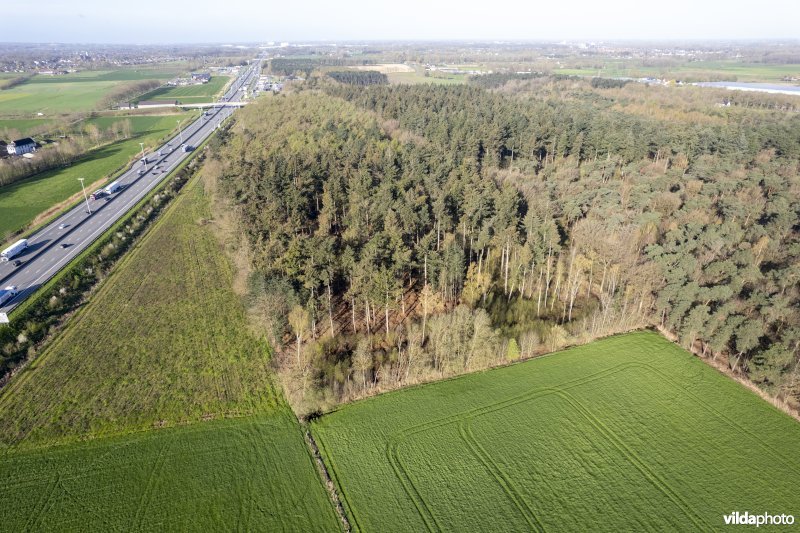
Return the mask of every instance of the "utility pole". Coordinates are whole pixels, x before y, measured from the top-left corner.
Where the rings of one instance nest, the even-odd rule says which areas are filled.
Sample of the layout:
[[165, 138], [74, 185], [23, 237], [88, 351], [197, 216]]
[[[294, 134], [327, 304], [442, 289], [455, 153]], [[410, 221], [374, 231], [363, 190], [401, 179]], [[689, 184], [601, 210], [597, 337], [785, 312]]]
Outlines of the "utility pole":
[[87, 208], [87, 212], [90, 216], [92, 214], [86, 193], [84, 185], [84, 178], [78, 178], [78, 181], [80, 181]]

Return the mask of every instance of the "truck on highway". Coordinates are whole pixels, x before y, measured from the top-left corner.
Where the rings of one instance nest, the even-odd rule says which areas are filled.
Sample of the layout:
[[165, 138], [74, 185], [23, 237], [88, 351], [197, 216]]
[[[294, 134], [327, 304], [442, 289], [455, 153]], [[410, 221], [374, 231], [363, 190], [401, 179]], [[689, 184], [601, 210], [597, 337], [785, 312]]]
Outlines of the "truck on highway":
[[8, 261], [12, 258], [20, 253], [28, 247], [28, 243], [27, 239], [21, 239], [16, 242], [7, 248], [0, 252], [0, 261], [4, 262]]
[[114, 181], [102, 190], [107, 194], [110, 195], [119, 190], [121, 186], [119, 182], [120, 181]]
[[0, 306], [13, 299], [18, 293], [17, 286], [10, 285], [1, 290], [0, 291]]

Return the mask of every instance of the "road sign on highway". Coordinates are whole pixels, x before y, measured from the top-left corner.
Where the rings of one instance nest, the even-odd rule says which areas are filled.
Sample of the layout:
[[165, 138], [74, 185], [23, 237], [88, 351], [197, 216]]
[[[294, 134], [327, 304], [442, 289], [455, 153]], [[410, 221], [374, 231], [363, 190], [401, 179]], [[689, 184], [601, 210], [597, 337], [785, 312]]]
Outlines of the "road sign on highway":
[[9, 320], [7, 314], [5, 313], [0, 312], [0, 323], [9, 323]]

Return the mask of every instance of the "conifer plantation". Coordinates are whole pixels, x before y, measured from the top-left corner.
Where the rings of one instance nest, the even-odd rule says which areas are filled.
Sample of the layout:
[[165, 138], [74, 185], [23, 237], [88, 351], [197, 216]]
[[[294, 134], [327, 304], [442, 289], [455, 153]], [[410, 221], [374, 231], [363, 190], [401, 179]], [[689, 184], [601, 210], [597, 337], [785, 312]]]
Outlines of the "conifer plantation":
[[290, 400], [302, 414], [375, 392], [529, 357], [618, 332], [651, 326], [673, 335], [685, 347], [749, 379], [770, 394], [795, 403], [800, 397], [798, 382], [800, 243], [798, 238], [800, 118], [781, 109], [781, 98], [762, 97], [771, 105], [718, 107], [715, 93], [552, 77], [510, 76], [491, 89], [475, 86], [352, 86], [313, 76], [297, 94], [259, 101], [242, 114], [220, 152], [219, 182], [245, 232], [249, 265], [248, 303], [252, 320], [281, 351], [277, 359]]

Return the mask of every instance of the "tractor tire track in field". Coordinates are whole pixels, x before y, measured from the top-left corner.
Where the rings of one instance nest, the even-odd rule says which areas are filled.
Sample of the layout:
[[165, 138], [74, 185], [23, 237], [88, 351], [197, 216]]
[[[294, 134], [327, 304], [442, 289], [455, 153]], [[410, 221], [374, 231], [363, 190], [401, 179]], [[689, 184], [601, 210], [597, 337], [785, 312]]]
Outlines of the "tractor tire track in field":
[[[562, 389], [553, 388], [539, 390], [537, 394], [533, 394], [531, 398], [519, 400], [510, 405], [499, 406], [495, 409], [489, 409], [483, 413], [469, 417], [464, 421], [468, 423], [474, 418], [502, 410], [513, 405], [530, 401], [549, 395], [554, 395], [564, 400], [579, 414], [608, 442], [615, 448], [657, 489], [681, 509], [699, 530], [714, 529], [707, 524], [701, 525], [703, 521], [696, 513], [688, 502], [660, 476], [650, 469], [640, 457], [624, 443], [624, 441], [571, 395]], [[493, 474], [494, 478], [504, 477], [502, 471], [487, 453], [485, 463], [493, 466], [496, 470]], [[508, 481], [509, 486], [513, 488], [512, 484]], [[473, 451], [479, 451], [470, 446]]]
[[459, 432], [463, 441], [467, 444], [473, 454], [484, 466], [501, 487], [503, 491], [520, 512], [532, 530], [539, 531], [545, 531], [544, 525], [540, 521], [531, 507], [523, 495], [475, 438], [471, 430], [470, 424], [472, 417], [459, 423]]
[[26, 523], [23, 528], [24, 531], [40, 531], [39, 523], [42, 519], [45, 513], [50, 506], [53, 498], [60, 484], [60, 472], [57, 472], [44, 495], [42, 496], [34, 507]]
[[142, 525], [146, 515], [146, 511], [150, 504], [154, 493], [154, 489], [161, 477], [161, 471], [165, 463], [168, 450], [170, 447], [169, 441], [162, 446], [150, 472], [148, 476], [147, 482], [137, 504], [134, 520], [135, 526], [133, 529], [140, 530], [144, 529]]
[[659, 370], [646, 363], [637, 363], [638, 365], [651, 371], [665, 382], [679, 389], [682, 393], [696, 401], [696, 403], [725, 422], [727, 424], [736, 428], [772, 456], [800, 476], [800, 465], [796, 462], [765, 443], [754, 433], [712, 406], [702, 399], [690, 391], [680, 386], [664, 374]]
[[[475, 416], [500, 405], [511, 405], [527, 399], [532, 395], [543, 393], [538, 390], [523, 393], [512, 397], [506, 400], [474, 408], [463, 413], [448, 416], [441, 419], [431, 421], [407, 428], [387, 438], [386, 456], [395, 474], [407, 495], [411, 500], [429, 531], [441, 530], [433, 512], [421, 496], [399, 457], [398, 449], [402, 441], [414, 435], [433, 429], [459, 422], [469, 416]], [[626, 363], [566, 382], [567, 383], [583, 384], [623, 370], [636, 363]]]
[[[565, 390], [616, 374], [631, 368], [653, 369], [647, 365], [637, 362], [629, 362], [585, 376], [564, 382], [561, 387], [539, 389], [514, 396], [508, 399], [479, 407], [454, 415], [408, 428], [394, 435], [388, 439], [386, 451], [389, 461], [404, 490], [414, 504], [424, 521], [429, 531], [433, 531], [431, 520], [437, 529], [441, 529], [433, 513], [423, 499], [399, 457], [398, 450], [400, 443], [410, 436], [455, 423], [459, 423], [461, 436], [480, 462], [484, 464], [510, 499], [521, 511], [527, 522], [532, 517], [539, 526], [539, 531], [544, 529], [527, 502], [488, 455], [482, 458], [478, 441], [470, 442], [471, 430], [460, 428], [465, 421], [550, 394], [555, 394], [565, 400], [621, 453], [630, 460], [631, 464], [657, 489], [682, 510], [698, 529], [708, 529], [709, 525], [701, 526], [702, 520], [685, 500], [664, 480], [649, 468], [637, 454], [625, 445], [620, 438]], [[522, 503], [529, 512], [530, 516], [519, 507]]]
[[[685, 512], [687, 516], [699, 530], [704, 529], [701, 525], [704, 521], [694, 510], [688, 502], [682, 497], [678, 491], [671, 487], [667, 481], [663, 479], [646, 464], [634, 450], [630, 449], [618, 435], [609, 428], [575, 398], [564, 390], [554, 389], [554, 393], [566, 401], [579, 413], [620, 452], [628, 458], [643, 475], [675, 504]], [[707, 530], [713, 530], [712, 526], [705, 524]]]

